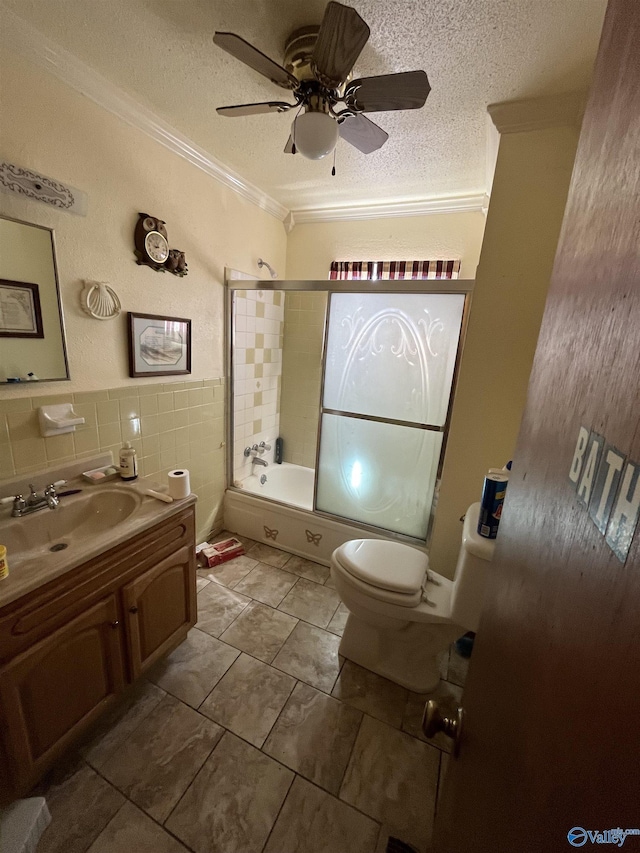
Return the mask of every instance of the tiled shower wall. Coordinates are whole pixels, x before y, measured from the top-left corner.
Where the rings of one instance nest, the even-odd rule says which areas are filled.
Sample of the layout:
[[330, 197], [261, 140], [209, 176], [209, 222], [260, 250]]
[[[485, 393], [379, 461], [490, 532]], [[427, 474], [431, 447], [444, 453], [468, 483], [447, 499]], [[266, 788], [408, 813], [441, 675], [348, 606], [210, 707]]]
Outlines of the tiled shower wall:
[[322, 370], [322, 354], [327, 297], [327, 292], [288, 291], [285, 296], [282, 389], [280, 413], [280, 430], [284, 444], [284, 461], [315, 469], [316, 449]]
[[279, 421], [284, 317], [284, 295], [281, 291], [259, 290], [236, 291], [234, 305], [234, 481], [240, 481], [252, 473], [251, 460], [243, 456], [244, 448], [264, 441], [271, 446], [271, 451], [262, 458], [270, 460], [273, 456], [275, 439], [279, 436]]
[[[198, 495], [197, 522], [199, 538], [221, 525], [225, 475], [224, 379], [213, 379], [162, 384], [145, 384], [88, 392], [17, 398], [0, 401], [0, 479], [28, 473], [50, 466], [95, 455], [100, 451], [111, 451], [116, 464], [123, 441], [129, 440], [138, 453], [140, 474], [166, 484], [168, 471], [177, 467], [189, 468], [192, 491]], [[37, 410], [39, 406], [72, 401], [76, 413], [85, 418], [85, 424], [78, 426], [75, 432], [47, 438], [40, 436]]]

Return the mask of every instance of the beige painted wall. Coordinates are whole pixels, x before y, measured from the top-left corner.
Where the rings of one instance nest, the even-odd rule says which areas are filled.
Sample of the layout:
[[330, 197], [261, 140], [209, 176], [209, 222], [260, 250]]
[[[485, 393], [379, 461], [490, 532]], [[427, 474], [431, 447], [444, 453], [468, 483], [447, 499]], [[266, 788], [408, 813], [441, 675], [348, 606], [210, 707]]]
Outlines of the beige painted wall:
[[474, 278], [479, 257], [485, 224], [485, 215], [479, 211], [469, 212], [364, 220], [301, 224], [294, 227], [288, 237], [286, 275], [287, 279], [324, 279], [328, 277], [331, 261], [336, 260], [461, 259], [461, 278]]
[[[187, 317], [193, 320], [193, 374], [176, 380], [209, 381], [223, 378], [223, 279], [225, 266], [257, 272], [257, 257], [267, 256], [276, 268], [285, 269], [286, 235], [283, 224], [42, 70], [5, 51], [1, 64], [2, 157], [65, 182], [88, 192], [88, 215], [84, 218], [56, 211], [43, 204], [1, 193], [0, 213], [55, 229], [58, 265], [66, 325], [71, 381], [28, 387], [0, 386], [0, 400], [31, 398], [34, 394], [72, 394], [141, 385], [151, 381], [128, 378], [126, 316], [107, 322], [95, 321], [81, 311], [79, 301], [83, 278], [107, 281], [119, 295], [124, 310]], [[170, 245], [186, 251], [190, 274], [183, 279], [136, 265], [133, 250], [133, 230], [141, 210], [166, 220]], [[224, 486], [223, 475], [216, 475], [216, 494], [200, 510], [201, 533], [216, 515]], [[218, 440], [214, 449], [220, 460], [225, 452]], [[192, 468], [200, 463], [197, 453], [189, 461]], [[158, 377], [157, 384], [171, 383], [170, 377]], [[9, 474], [3, 465], [0, 478]]]
[[489, 467], [501, 467], [513, 454], [566, 201], [578, 137], [577, 130], [568, 126], [524, 133], [502, 135], [497, 164], [453, 412], [431, 548], [431, 565], [437, 571], [451, 578], [455, 569], [461, 534], [460, 517], [471, 503], [480, 499], [484, 475]]

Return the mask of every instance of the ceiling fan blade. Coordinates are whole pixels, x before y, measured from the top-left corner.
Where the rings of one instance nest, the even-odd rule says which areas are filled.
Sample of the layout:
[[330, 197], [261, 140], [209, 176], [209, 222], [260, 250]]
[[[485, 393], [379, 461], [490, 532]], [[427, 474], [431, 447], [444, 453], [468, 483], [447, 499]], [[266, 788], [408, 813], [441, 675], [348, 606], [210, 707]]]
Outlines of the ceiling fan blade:
[[291, 135], [289, 135], [289, 137], [284, 149], [284, 153], [293, 154], [294, 154], [294, 146], [293, 139]]
[[368, 26], [355, 9], [332, 0], [326, 8], [312, 57], [312, 67], [317, 79], [324, 85], [334, 89], [340, 86], [349, 74], [369, 37], [370, 31]]
[[220, 115], [230, 117], [255, 115], [275, 112], [280, 113], [286, 111], [297, 105], [284, 102], [273, 101], [267, 102], [248, 104], [227, 106], [216, 108], [216, 112]]
[[277, 85], [285, 89], [296, 90], [299, 85], [297, 79], [282, 67], [238, 35], [232, 33], [216, 31], [213, 37], [213, 43], [270, 80]]
[[423, 106], [431, 89], [426, 73], [421, 70], [358, 79], [349, 83], [346, 89], [344, 99], [348, 106], [354, 109], [368, 112], [417, 109]]
[[388, 139], [388, 135], [384, 130], [361, 114], [352, 116], [348, 116], [340, 122], [339, 127], [340, 136], [363, 153], [368, 154], [382, 147]]

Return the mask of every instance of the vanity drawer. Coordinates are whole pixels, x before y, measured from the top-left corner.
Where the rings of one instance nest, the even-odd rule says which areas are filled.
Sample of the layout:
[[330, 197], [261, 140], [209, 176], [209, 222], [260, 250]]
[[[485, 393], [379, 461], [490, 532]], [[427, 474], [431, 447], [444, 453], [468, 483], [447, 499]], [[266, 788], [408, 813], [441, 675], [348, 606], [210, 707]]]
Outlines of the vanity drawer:
[[195, 539], [194, 507], [189, 507], [127, 541], [81, 565], [8, 605], [0, 611], [0, 663], [8, 660], [100, 599], [186, 546], [193, 550]]

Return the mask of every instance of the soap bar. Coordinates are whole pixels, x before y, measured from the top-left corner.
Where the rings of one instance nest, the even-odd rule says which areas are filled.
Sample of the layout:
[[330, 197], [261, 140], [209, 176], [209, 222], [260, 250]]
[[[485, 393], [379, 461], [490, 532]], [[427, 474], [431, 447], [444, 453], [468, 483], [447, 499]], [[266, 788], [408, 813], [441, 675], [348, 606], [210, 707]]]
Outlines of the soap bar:
[[118, 468], [112, 465], [110, 466], [104, 466], [100, 468], [93, 469], [89, 471], [83, 472], [83, 476], [87, 482], [92, 483], [102, 482], [104, 480], [111, 480], [118, 477]]

